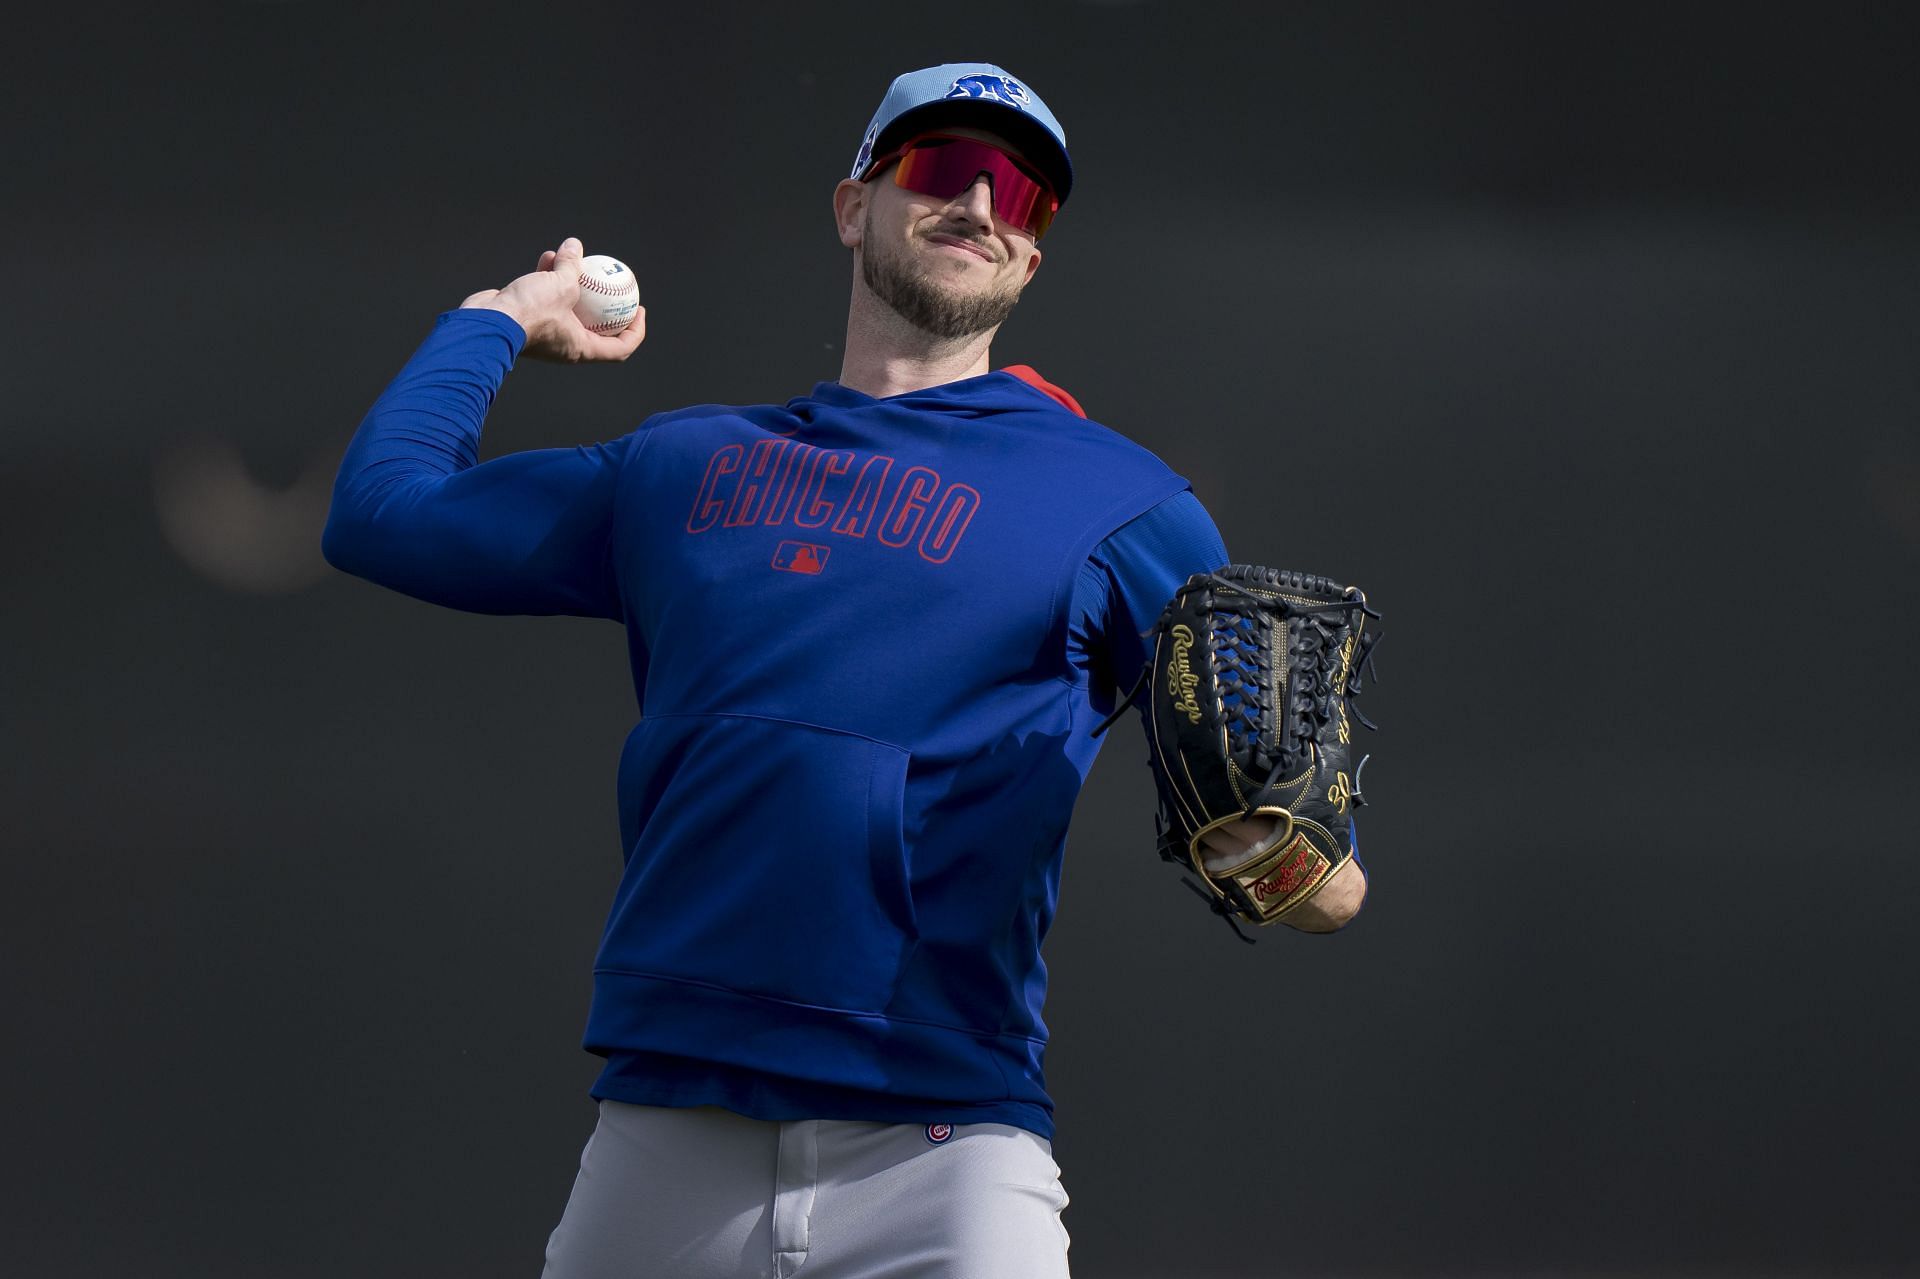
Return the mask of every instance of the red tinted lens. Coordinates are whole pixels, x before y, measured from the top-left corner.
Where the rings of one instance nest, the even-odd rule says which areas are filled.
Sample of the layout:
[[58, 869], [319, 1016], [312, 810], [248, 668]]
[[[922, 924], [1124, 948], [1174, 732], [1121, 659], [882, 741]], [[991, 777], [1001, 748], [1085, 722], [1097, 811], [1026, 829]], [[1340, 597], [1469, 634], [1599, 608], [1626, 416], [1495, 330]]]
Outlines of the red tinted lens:
[[966, 191], [983, 172], [990, 176], [995, 214], [1001, 219], [1039, 238], [1048, 227], [1058, 204], [1043, 182], [999, 149], [973, 139], [936, 137], [921, 140], [909, 145], [895, 171], [896, 185], [940, 200], [950, 200]]

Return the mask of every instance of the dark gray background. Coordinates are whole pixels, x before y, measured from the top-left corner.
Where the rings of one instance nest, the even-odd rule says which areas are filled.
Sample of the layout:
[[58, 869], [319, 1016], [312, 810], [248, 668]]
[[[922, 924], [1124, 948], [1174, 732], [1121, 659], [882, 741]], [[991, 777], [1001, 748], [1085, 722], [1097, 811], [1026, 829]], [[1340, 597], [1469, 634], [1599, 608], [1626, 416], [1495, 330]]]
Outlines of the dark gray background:
[[31, 1275], [534, 1275], [592, 1118], [580, 1034], [597, 931], [618, 872], [612, 771], [635, 707], [615, 627], [445, 613], [329, 572], [313, 553], [326, 483], [358, 418], [442, 308], [517, 274], [568, 233], [637, 267], [652, 333], [626, 366], [516, 369], [489, 420], [487, 453], [613, 437], [666, 406], [788, 398], [837, 373], [848, 275], [827, 202], [890, 75], [937, 61], [987, 57], [1030, 79], [1067, 122], [1081, 178], [995, 360], [1031, 363], [1190, 476], [1237, 556], [1359, 579], [1386, 614], [1364, 837], [1374, 891], [1343, 935], [1236, 943], [1151, 856], [1148, 784], [1132, 730], [1103, 758], [1077, 814], [1051, 959], [1054, 1082], [1076, 1275], [1897, 1274], [1918, 1268], [1911, 785], [1920, 468], [1911, 8], [1074, 3], [1029, 5], [574, 6], [547, 12], [271, 4], [13, 28], [4, 84], [8, 309], [0, 488], [6, 609], [0, 971], [6, 988], [0, 1270]]

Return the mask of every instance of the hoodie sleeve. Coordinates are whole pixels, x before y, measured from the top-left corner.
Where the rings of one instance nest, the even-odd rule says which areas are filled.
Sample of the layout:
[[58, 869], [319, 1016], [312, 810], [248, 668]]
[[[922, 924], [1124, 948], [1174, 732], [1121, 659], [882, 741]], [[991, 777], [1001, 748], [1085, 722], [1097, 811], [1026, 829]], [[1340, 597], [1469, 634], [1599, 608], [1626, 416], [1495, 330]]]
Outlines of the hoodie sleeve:
[[1107, 537], [1081, 567], [1074, 590], [1069, 625], [1070, 659], [1088, 678], [1096, 710], [1103, 715], [1112, 709], [1114, 695], [1132, 688], [1148, 655], [1142, 633], [1152, 626], [1176, 590], [1191, 574], [1216, 570], [1228, 563], [1226, 549], [1214, 522], [1191, 490], [1184, 490], [1157, 504]]
[[341, 570], [426, 601], [470, 611], [497, 614], [563, 614], [620, 620], [624, 616], [612, 568], [611, 535], [617, 478], [632, 436], [610, 444], [521, 452], [478, 463], [482, 419], [526, 339], [519, 324], [498, 311], [470, 309], [444, 312], [427, 338], [368, 412], [343, 457], [321, 546], [327, 561]]

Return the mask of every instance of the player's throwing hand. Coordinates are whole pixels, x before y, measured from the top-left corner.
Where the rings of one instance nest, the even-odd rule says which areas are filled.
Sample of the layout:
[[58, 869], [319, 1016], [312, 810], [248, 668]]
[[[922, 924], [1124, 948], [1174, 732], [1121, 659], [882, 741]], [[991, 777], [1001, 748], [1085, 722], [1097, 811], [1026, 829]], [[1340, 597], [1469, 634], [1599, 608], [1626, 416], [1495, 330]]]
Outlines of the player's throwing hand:
[[573, 311], [580, 297], [583, 244], [577, 237], [567, 237], [557, 249], [543, 252], [534, 271], [518, 277], [502, 289], [489, 289], [472, 294], [461, 303], [462, 308], [492, 308], [513, 317], [528, 334], [523, 356], [558, 362], [625, 361], [646, 337], [646, 308], [640, 307], [629, 327], [615, 335], [593, 334]]

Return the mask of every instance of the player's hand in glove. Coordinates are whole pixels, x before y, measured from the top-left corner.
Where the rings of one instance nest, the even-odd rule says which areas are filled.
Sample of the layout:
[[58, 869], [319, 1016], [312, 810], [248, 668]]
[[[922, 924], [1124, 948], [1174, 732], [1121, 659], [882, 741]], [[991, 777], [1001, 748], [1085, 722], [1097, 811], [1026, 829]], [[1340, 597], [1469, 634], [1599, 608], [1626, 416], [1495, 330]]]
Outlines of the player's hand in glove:
[[567, 363], [625, 361], [646, 337], [646, 309], [641, 306], [630, 326], [616, 335], [593, 334], [573, 312], [579, 300], [583, 243], [570, 236], [557, 249], [543, 252], [534, 271], [519, 277], [500, 289], [484, 290], [470, 295], [461, 304], [462, 309], [478, 307], [498, 310], [512, 317], [527, 333], [527, 342], [521, 353], [528, 358]]
[[[1357, 859], [1349, 859], [1329, 876], [1323, 886], [1284, 915], [1280, 922], [1297, 930], [1316, 933], [1337, 931], [1356, 915], [1366, 894], [1366, 875]], [[1201, 861], [1208, 877], [1225, 875], [1234, 867], [1264, 856], [1286, 833], [1281, 819], [1268, 815], [1254, 815], [1204, 833], [1201, 837]]]

